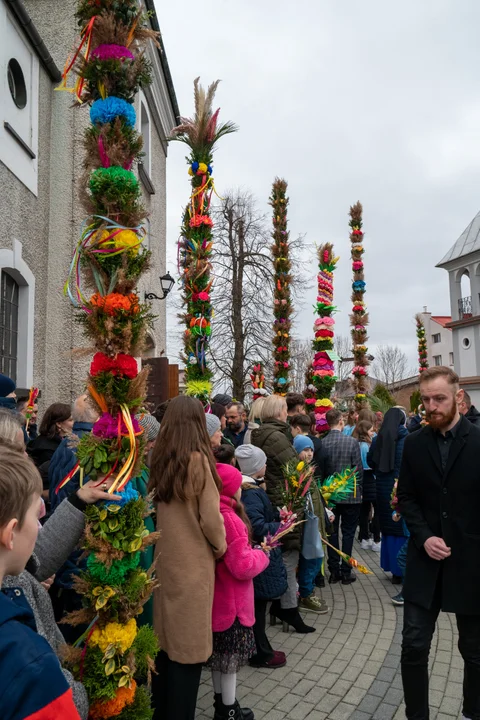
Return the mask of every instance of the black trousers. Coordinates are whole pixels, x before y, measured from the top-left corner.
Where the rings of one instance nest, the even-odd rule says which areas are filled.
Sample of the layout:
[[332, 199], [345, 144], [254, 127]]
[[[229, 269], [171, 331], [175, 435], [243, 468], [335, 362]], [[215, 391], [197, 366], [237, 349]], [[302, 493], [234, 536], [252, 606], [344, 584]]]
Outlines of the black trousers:
[[[370, 530], [373, 534], [373, 538], [375, 543], [379, 542], [381, 538], [379, 517], [377, 510], [377, 505], [376, 501], [363, 500], [361, 504], [359, 524], [359, 540], [368, 540], [370, 536]], [[372, 521], [369, 523], [369, 515], [373, 504], [374, 514]]]
[[[348, 555], [352, 554], [354, 538], [359, 519], [361, 505], [359, 504], [337, 504], [334, 509], [335, 518], [332, 533], [330, 539], [331, 544], [340, 549], [339, 542], [339, 528], [341, 523], [342, 543], [341, 550]], [[340, 556], [330, 548], [328, 548], [328, 566], [330, 571], [333, 575], [340, 574], [347, 576], [351, 573], [351, 568], [345, 561], [341, 560]]]
[[274, 653], [266, 634], [266, 611], [269, 600], [261, 599], [255, 599], [254, 603], [255, 611], [255, 622], [253, 629], [256, 645], [257, 652], [251, 659], [252, 662], [259, 663], [267, 662], [273, 658]]
[[[405, 600], [404, 607], [404, 621], [401, 666], [406, 708], [406, 717], [410, 720], [429, 720], [428, 675], [428, 660], [431, 642], [440, 608], [440, 603], [436, 601], [433, 608], [428, 610]], [[459, 638], [458, 647], [464, 661], [464, 676], [463, 691], [464, 695], [463, 714], [473, 720], [480, 720], [480, 615], [472, 616], [456, 615]]]
[[153, 720], [194, 720], [198, 692], [201, 676], [202, 664], [183, 664], [172, 661], [164, 651], [160, 651], [156, 660], [156, 672], [152, 678], [152, 702], [154, 709]]

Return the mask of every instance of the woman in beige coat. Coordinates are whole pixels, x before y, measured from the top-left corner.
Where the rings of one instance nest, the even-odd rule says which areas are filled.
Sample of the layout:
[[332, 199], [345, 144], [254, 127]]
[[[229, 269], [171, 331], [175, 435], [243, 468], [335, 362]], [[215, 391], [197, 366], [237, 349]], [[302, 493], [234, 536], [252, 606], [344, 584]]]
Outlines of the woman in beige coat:
[[193, 720], [202, 666], [212, 654], [212, 610], [216, 559], [226, 552], [224, 523], [219, 508], [219, 488], [221, 483], [216, 471], [202, 405], [194, 398], [179, 396], [171, 401], [165, 414], [153, 452], [149, 488], [154, 494], [157, 516], [157, 529], [162, 533], [156, 548], [157, 557], [156, 574], [160, 584], [154, 595], [154, 625], [160, 641], [161, 651], [157, 658], [153, 687], [154, 720]]

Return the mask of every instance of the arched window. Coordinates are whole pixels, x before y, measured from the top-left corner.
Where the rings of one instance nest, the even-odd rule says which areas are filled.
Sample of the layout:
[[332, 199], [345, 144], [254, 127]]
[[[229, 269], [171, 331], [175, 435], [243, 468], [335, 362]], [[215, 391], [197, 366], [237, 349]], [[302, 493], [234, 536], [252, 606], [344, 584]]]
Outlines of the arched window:
[[141, 123], [141, 132], [143, 139], [143, 147], [144, 157], [142, 158], [142, 162], [149, 177], [151, 177], [151, 138], [150, 119], [146, 103], [142, 100], [141, 105], [140, 121]]
[[0, 371], [17, 382], [18, 338], [19, 296], [19, 285], [8, 272], [2, 270], [0, 285], [1, 286], [0, 295]]
[[461, 292], [461, 298], [459, 301], [459, 319], [468, 318], [472, 316], [472, 297], [470, 277], [468, 270], [465, 270], [462, 275], [460, 280]]

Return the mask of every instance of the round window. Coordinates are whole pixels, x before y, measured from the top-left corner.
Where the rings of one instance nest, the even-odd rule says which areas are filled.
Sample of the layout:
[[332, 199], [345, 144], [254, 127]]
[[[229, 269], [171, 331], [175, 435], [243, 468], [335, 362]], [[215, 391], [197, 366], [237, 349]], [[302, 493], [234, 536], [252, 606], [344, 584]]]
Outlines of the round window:
[[7, 69], [9, 90], [15, 105], [20, 109], [26, 108], [27, 100], [27, 93], [24, 75], [20, 65], [17, 60], [12, 58], [9, 62]]
[[462, 344], [465, 349], [467, 349], [469, 348], [471, 343], [469, 338], [465, 337], [462, 341]]

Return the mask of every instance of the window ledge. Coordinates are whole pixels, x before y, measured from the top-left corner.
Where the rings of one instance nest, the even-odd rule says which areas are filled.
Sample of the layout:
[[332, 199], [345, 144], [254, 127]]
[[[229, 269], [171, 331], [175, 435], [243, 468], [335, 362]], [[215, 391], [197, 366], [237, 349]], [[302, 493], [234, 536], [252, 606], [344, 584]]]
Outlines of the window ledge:
[[15, 140], [29, 156], [33, 161], [36, 157], [36, 155], [33, 151], [28, 145], [7, 121], [4, 121], [4, 128]]
[[147, 172], [143, 163], [138, 163], [138, 170], [140, 179], [146, 190], [150, 195], [155, 195], [155, 189], [149, 176], [148, 172]]

